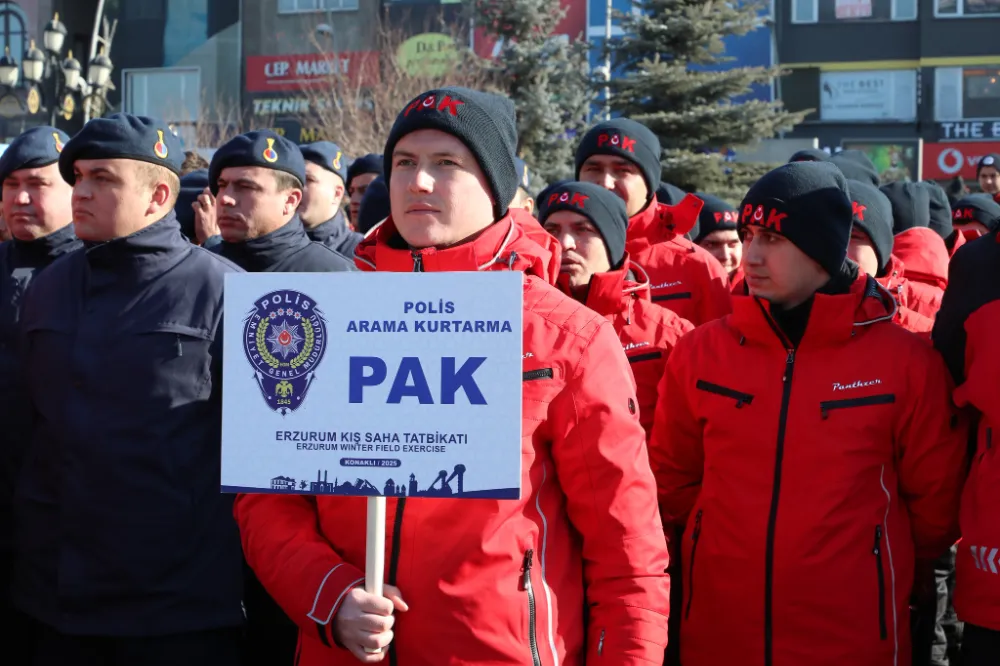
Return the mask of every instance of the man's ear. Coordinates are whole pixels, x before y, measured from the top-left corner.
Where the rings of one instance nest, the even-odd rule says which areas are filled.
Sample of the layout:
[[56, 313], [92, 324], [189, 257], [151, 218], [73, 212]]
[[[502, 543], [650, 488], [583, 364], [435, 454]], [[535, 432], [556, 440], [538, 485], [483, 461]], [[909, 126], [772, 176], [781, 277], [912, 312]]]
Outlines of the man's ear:
[[283, 211], [284, 216], [292, 213], [296, 210], [302, 199], [303, 193], [301, 189], [293, 188], [287, 191]]

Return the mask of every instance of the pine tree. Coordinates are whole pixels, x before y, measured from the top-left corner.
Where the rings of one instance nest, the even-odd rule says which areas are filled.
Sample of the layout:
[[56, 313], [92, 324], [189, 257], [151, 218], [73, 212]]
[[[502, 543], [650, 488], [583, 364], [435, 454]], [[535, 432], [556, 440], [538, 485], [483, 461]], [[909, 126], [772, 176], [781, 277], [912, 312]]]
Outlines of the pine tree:
[[528, 163], [538, 180], [532, 185], [539, 188], [548, 182], [573, 177], [573, 156], [578, 137], [586, 127], [593, 94], [589, 73], [588, 44], [583, 41], [568, 41], [553, 34], [565, 13], [558, 0], [472, 0], [472, 7], [475, 23], [503, 44], [497, 60], [486, 64], [506, 91], [516, 106], [519, 136], [518, 155]]
[[762, 26], [759, 3], [746, 0], [634, 0], [635, 12], [620, 16], [624, 35], [611, 43], [614, 64], [625, 71], [624, 77], [610, 81], [612, 111], [646, 124], [659, 136], [663, 149], [663, 179], [690, 191], [703, 191], [738, 202], [749, 186], [773, 165], [726, 162], [721, 150], [772, 137], [802, 121], [806, 113], [785, 112], [781, 103], [753, 100], [733, 102], [733, 98], [749, 92], [752, 84], [767, 84], [780, 73], [777, 68], [743, 67], [720, 71], [692, 69], [732, 61], [724, 55], [723, 36], [743, 35]]

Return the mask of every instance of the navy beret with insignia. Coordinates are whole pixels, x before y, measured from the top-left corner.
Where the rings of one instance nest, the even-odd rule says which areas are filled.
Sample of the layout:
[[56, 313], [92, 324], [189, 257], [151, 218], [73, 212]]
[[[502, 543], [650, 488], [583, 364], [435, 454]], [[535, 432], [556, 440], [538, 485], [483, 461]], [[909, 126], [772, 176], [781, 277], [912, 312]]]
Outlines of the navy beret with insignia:
[[60, 172], [64, 180], [72, 185], [75, 181], [73, 166], [77, 159], [126, 159], [142, 161], [164, 167], [179, 175], [184, 158], [183, 148], [178, 137], [171, 132], [167, 124], [151, 118], [124, 113], [118, 113], [109, 117], [92, 119], [65, 144], [59, 159]]
[[51, 126], [40, 126], [25, 131], [12, 141], [0, 158], [0, 184], [14, 171], [32, 168], [39, 168], [58, 162], [62, 151], [69, 138], [67, 134]]
[[285, 172], [296, 177], [301, 184], [305, 184], [305, 162], [299, 146], [271, 130], [255, 130], [235, 137], [226, 143], [213, 154], [209, 169], [209, 184], [213, 195], [218, 193], [218, 180], [223, 169], [230, 167], [261, 167]]
[[337, 144], [326, 141], [321, 141], [298, 146], [305, 160], [314, 163], [339, 176], [346, 185], [347, 171], [347, 159], [342, 150]]

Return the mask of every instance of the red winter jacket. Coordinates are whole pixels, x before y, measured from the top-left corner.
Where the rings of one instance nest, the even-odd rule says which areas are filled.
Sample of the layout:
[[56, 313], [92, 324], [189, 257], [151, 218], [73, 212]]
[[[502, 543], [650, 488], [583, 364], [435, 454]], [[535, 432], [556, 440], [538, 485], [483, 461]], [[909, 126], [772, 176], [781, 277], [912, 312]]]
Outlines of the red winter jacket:
[[953, 258], [959, 249], [968, 243], [982, 236], [981, 232], [975, 229], [967, 228], [968, 229], [955, 230], [953, 244], [949, 246], [946, 240], [946, 246], [949, 252], [949, 258]]
[[[620, 269], [594, 275], [590, 282], [586, 306], [607, 318], [612, 324], [626, 353], [635, 380], [640, 420], [648, 438], [651, 432], [657, 399], [657, 388], [669, 355], [680, 337], [695, 328], [692, 324], [671, 311], [650, 303], [649, 278], [638, 264], [631, 263], [627, 255]], [[629, 271], [636, 280], [630, 279]]]
[[905, 269], [903, 276], [911, 283], [914, 299], [910, 305], [912, 309], [927, 317], [933, 319], [940, 307], [941, 299], [948, 280], [949, 253], [943, 239], [931, 229], [922, 227], [915, 227], [896, 235], [894, 239], [893, 253], [903, 262]]
[[[417, 252], [425, 271], [515, 270], [524, 272], [522, 497], [519, 501], [423, 499], [387, 499], [386, 582], [398, 586], [411, 609], [397, 614], [392, 648], [399, 663], [407, 666], [561, 664], [609, 663], [639, 666], [660, 662], [666, 642], [669, 582], [665, 573], [668, 557], [655, 500], [655, 491], [627, 361], [610, 322], [544, 283], [541, 251], [508, 216], [466, 244], [442, 250], [409, 251], [400, 241], [391, 218], [357, 248], [356, 263], [365, 270], [413, 271]], [[235, 508], [247, 560], [266, 589], [300, 629], [299, 666], [346, 666], [358, 663], [348, 651], [335, 646], [331, 628], [344, 593], [364, 580], [366, 499], [243, 494]]]
[[540, 276], [550, 284], [555, 285], [560, 273], [561, 263], [561, 247], [558, 240], [546, 231], [534, 216], [520, 208], [512, 208], [509, 212], [514, 221], [520, 226], [525, 236], [539, 245], [548, 253], [544, 274]]
[[650, 451], [664, 522], [686, 527], [681, 545], [685, 583], [680, 648], [683, 666], [902, 666], [909, 663], [908, 607], [916, 557], [935, 558], [954, 541], [966, 436], [948, 399], [951, 384], [944, 365], [929, 343], [891, 323], [896, 306], [888, 292], [862, 274], [847, 295], [816, 295], [804, 337], [796, 350], [779, 333], [766, 304], [753, 297], [734, 297], [734, 314], [698, 328], [680, 340], [669, 359], [660, 392]]
[[894, 321], [905, 329], [929, 339], [934, 322], [932, 318], [923, 315], [911, 308], [911, 304], [918, 300], [918, 295], [914, 290], [912, 283], [903, 277], [905, 270], [903, 262], [896, 255], [891, 255], [886, 267], [885, 275], [876, 280], [892, 294], [898, 306], [897, 312]]
[[703, 202], [695, 196], [689, 194], [674, 207], [654, 201], [642, 211], [630, 219], [627, 233], [626, 250], [635, 262], [643, 266], [649, 276], [652, 302], [670, 309], [696, 326], [723, 316], [731, 311], [728, 276], [718, 261], [707, 251], [683, 237], [697, 221]]
[[1000, 411], [1000, 350], [997, 345], [997, 332], [1000, 328], [1000, 245], [995, 231], [980, 239], [968, 242], [952, 261], [948, 286], [934, 329], [934, 343], [945, 357], [959, 385], [953, 396], [960, 407], [972, 407], [979, 414], [979, 420], [971, 468], [963, 492], [960, 513], [961, 540], [957, 554], [954, 604], [961, 620], [1000, 632], [1000, 518], [997, 513], [1000, 506]]

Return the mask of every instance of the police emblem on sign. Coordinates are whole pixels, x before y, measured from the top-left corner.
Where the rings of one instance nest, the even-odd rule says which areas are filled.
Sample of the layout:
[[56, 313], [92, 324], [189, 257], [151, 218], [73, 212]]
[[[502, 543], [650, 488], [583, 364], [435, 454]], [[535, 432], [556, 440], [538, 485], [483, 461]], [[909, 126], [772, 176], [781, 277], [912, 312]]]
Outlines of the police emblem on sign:
[[315, 370], [324, 356], [327, 332], [325, 319], [311, 298], [297, 291], [285, 290], [275, 292], [257, 300], [244, 321], [243, 342], [246, 356], [254, 370], [259, 387], [268, 406], [284, 415], [297, 409], [302, 403], [315, 376]]

